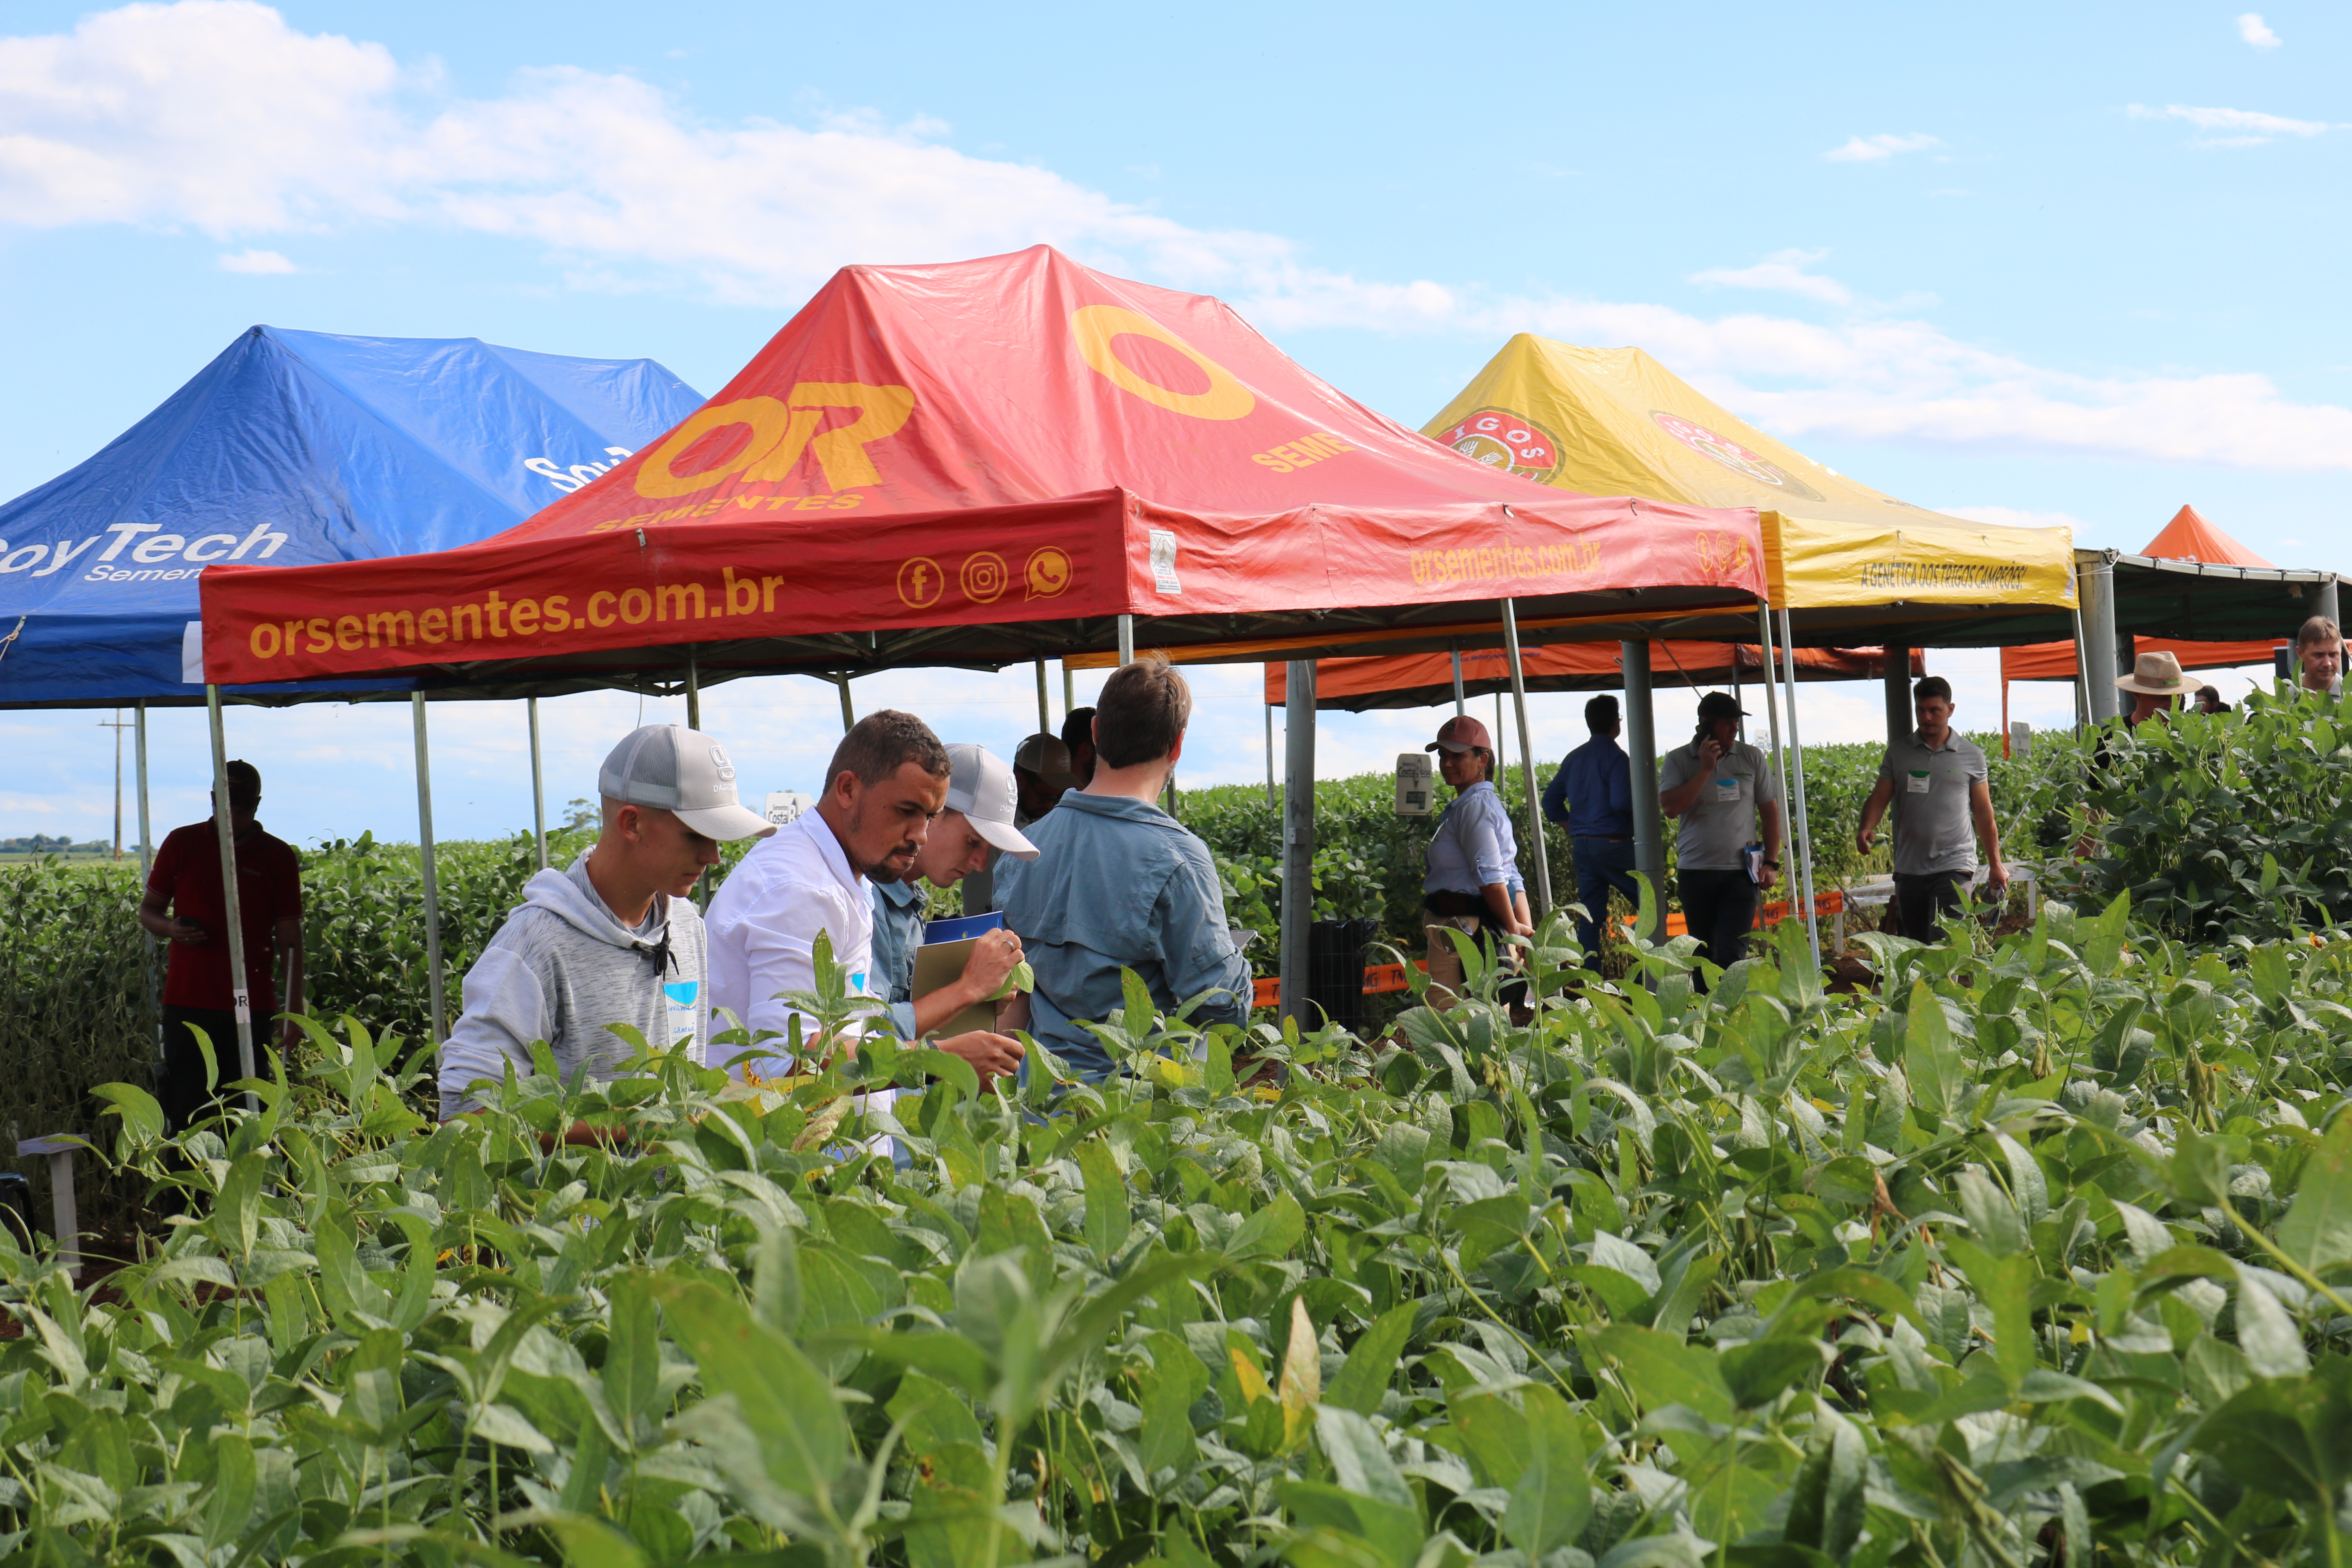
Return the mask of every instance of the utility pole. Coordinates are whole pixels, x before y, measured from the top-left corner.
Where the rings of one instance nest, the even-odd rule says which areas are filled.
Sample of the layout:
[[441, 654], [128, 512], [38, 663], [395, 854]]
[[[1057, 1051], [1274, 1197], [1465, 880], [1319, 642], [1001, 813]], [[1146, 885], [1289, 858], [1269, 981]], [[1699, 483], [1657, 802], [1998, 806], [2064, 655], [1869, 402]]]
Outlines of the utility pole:
[[111, 858], [119, 862], [123, 857], [122, 813], [122, 731], [137, 727], [132, 721], [121, 721], [118, 708], [114, 721], [99, 721], [99, 727], [110, 728], [115, 731], [113, 838]]

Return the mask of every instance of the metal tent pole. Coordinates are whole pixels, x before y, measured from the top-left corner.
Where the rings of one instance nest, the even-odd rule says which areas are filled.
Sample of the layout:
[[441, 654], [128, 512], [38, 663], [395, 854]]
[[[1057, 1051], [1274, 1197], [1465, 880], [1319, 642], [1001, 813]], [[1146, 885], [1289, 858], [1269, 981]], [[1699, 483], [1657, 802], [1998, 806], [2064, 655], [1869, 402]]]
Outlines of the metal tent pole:
[[1266, 770], [1266, 789], [1269, 806], [1278, 808], [1279, 801], [1275, 764], [1273, 704], [1264, 703]]
[[545, 819], [541, 742], [537, 698], [527, 699], [528, 724], [533, 803], [534, 835], [537, 851], [538, 869], [546, 870], [550, 865]]
[[436, 1047], [446, 1037], [446, 1016], [436, 860], [432, 821], [425, 695], [420, 691], [412, 694], [415, 775], [417, 788], [423, 897], [425, 921], [425, 939], [432, 1039]]
[[1062, 665], [1063, 692], [1063, 711], [1066, 720], [1076, 705], [1075, 701], [1075, 686], [1074, 672], [1066, 660]]
[[687, 710], [687, 728], [698, 732], [701, 729], [699, 710], [698, 664], [695, 651], [688, 649], [685, 693]]
[[1283, 864], [1280, 909], [1279, 1010], [1283, 1019], [1297, 1019], [1301, 1028], [1314, 1027], [1307, 999], [1309, 934], [1313, 913], [1312, 868], [1316, 846], [1315, 797], [1316, 661], [1309, 659], [1287, 662], [1286, 705], [1286, 772], [1281, 845]]
[[2120, 710], [2119, 691], [2116, 686], [2117, 642], [2112, 560], [2103, 554], [2096, 563], [2080, 572], [2081, 591], [2078, 595], [2084, 624], [2083, 674], [2091, 719], [2095, 726], [2116, 716]]
[[2337, 579], [2332, 575], [2319, 584], [2315, 592], [2313, 613], [2341, 626]]
[[845, 673], [833, 678], [838, 690], [845, 734], [854, 729], [856, 722], [850, 689], [851, 677]]
[[1046, 661], [1041, 657], [1036, 662], [1036, 689], [1040, 733], [1053, 734]]
[[1117, 617], [1117, 636], [1119, 664], [1123, 666], [1135, 662], [1134, 616], [1130, 614], [1122, 614]]
[[1635, 869], [1650, 882], [1655, 918], [1650, 930], [1638, 933], [1650, 942], [1664, 941], [1666, 896], [1662, 810], [1658, 785], [1658, 761], [1651, 677], [1650, 647], [1648, 641], [1624, 641], [1621, 643], [1621, 661], [1624, 676], [1625, 720], [1635, 847]]
[[1909, 690], [1910, 647], [1906, 644], [1890, 644], [1885, 647], [1883, 674], [1883, 688], [1887, 744], [1898, 744], [1912, 730], [1912, 702]]
[[[217, 684], [207, 684], [207, 702], [214, 769], [215, 816], [224, 885], [224, 912], [227, 930], [232, 997], [240, 1076], [248, 1080], [257, 1077], [251, 1000], [236, 859], [235, 831], [226, 770], [227, 762], [220, 689]], [[248, 1090], [247, 1110], [258, 1112], [258, 1099]]]
[[1797, 861], [1801, 879], [1801, 898], [1813, 963], [1818, 970], [1821, 963], [1818, 909], [1809, 825], [1807, 784], [1799, 723], [1796, 688], [1797, 677], [1790, 613], [1785, 606], [1780, 612], [1782, 658], [1788, 707], [1790, 748], [1795, 785], [1793, 825], [1798, 848]]
[[1765, 687], [1772, 751], [1772, 761], [1779, 784], [1784, 821], [1784, 844], [1794, 839], [1793, 832], [1786, 831], [1793, 820], [1786, 756], [1782, 746], [1780, 720], [1774, 666], [1774, 643], [1769, 604], [1759, 603], [1759, 625], [1762, 636], [1761, 650], [1765, 670]]
[[1526, 798], [1534, 858], [1537, 900], [1532, 912], [1538, 924], [1549, 915], [1553, 900], [1544, 826], [1532, 761], [1533, 753], [1527, 709], [1522, 655], [1516, 622], [1515, 602], [1507, 597], [1500, 602], [1514, 707], [1522, 758], [1523, 791]]
[[1454, 707], [1457, 718], [1466, 715], [1466, 708], [1461, 651], [1458, 642], [1451, 646], [1452, 674]]

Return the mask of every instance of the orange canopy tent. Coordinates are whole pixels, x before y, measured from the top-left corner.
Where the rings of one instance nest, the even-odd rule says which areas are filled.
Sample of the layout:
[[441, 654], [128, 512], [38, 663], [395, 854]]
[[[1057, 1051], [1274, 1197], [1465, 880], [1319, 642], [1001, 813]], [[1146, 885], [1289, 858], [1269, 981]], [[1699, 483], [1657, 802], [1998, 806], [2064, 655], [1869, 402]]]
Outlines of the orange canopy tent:
[[201, 577], [206, 681], [270, 681], [411, 669], [426, 680], [519, 693], [619, 683], [644, 670], [728, 675], [949, 664], [987, 667], [1114, 647], [1139, 617], [1160, 647], [1311, 632], [1328, 652], [1367, 632], [1438, 647], [1511, 599], [1526, 616], [1620, 612], [1635, 594], [1643, 610], [1748, 609], [1765, 591], [1760, 535], [1755, 511], [1571, 494], [1473, 462], [1351, 400], [1292, 363], [1220, 301], [1111, 278], [1044, 247], [948, 265], [844, 268], [709, 404], [599, 479], [481, 544], [427, 555], [269, 571], [213, 566]]
[[[2193, 506], [2185, 504], [2140, 553], [2150, 558], [2273, 569], [2272, 564], [2202, 517]], [[2137, 637], [2132, 638], [2136, 653], [2165, 651], [2173, 653], [2184, 669], [2219, 668], [2272, 662], [2275, 641], [2213, 642]], [[2074, 680], [2078, 674], [2077, 647], [2070, 640], [2005, 647], [2001, 651], [2004, 734], [2007, 731], [2008, 685], [2012, 680]]]
[[[1433, 706], [1450, 700], [1455, 692], [1454, 660], [1447, 652], [1397, 656], [1328, 658], [1318, 662], [1315, 697], [1318, 709], [1355, 711]], [[1524, 686], [1529, 691], [1620, 690], [1625, 683], [1620, 647], [1614, 644], [1572, 643], [1529, 647], [1523, 651]], [[1696, 686], [1708, 686], [1764, 677], [1761, 647], [1661, 639], [1652, 644], [1654, 668], [1661, 679]], [[1883, 679], [1885, 661], [1882, 649], [1800, 648], [1795, 655], [1801, 681]], [[1460, 653], [1461, 691], [1466, 697], [1502, 693], [1510, 689], [1507, 653], [1498, 647]], [[1277, 662], [1265, 665], [1265, 702], [1283, 705], [1287, 696], [1286, 665]], [[1912, 673], [1925, 674], [1924, 652], [1911, 650]]]

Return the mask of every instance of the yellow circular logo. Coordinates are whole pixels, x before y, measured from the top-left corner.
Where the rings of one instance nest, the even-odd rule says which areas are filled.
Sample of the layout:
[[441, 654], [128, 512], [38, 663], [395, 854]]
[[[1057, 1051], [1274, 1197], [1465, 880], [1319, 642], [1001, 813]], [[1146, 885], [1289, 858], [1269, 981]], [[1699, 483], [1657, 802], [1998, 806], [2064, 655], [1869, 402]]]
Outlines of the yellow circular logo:
[[1009, 568], [1003, 558], [995, 552], [982, 551], [969, 556], [963, 563], [960, 575], [961, 585], [965, 595], [977, 604], [991, 604], [1003, 595], [1010, 585]]
[[[1139, 312], [1108, 304], [1078, 308], [1069, 318], [1070, 329], [1085, 363], [1122, 389], [1160, 407], [1192, 417], [1213, 420], [1230, 420], [1246, 416], [1255, 407], [1255, 395], [1223, 367], [1158, 322]], [[1207, 376], [1211, 386], [1202, 393], [1181, 393], [1148, 379], [1117, 356], [1113, 340], [1123, 335], [1140, 336], [1165, 344], [1191, 361]]]
[[943, 593], [946, 578], [937, 561], [933, 558], [919, 556], [903, 561], [897, 576], [897, 588], [899, 598], [911, 609], [925, 610], [936, 604]]
[[1028, 598], [1055, 597], [1066, 590], [1072, 579], [1072, 563], [1067, 554], [1059, 548], [1048, 546], [1034, 551], [1026, 563], [1024, 572]]
[[1531, 420], [1510, 410], [1490, 406], [1475, 410], [1437, 437], [1440, 442], [1475, 461], [1541, 483], [1549, 483], [1559, 471], [1564, 458], [1559, 445], [1549, 433]]

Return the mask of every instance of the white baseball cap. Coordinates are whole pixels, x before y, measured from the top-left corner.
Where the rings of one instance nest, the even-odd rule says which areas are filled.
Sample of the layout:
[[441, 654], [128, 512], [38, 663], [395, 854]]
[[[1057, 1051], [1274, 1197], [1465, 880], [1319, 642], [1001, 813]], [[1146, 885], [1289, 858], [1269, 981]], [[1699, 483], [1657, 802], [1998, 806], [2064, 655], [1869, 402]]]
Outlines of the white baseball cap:
[[1018, 792], [1010, 766], [977, 744], [955, 744], [948, 747], [951, 766], [945, 808], [961, 813], [985, 842], [1022, 861], [1034, 860], [1041, 853], [1014, 826]]
[[625, 803], [672, 811], [689, 829], [722, 842], [772, 835], [777, 829], [762, 816], [739, 804], [736, 771], [722, 747], [709, 736], [679, 725], [647, 725], [630, 732], [607, 756], [599, 773], [599, 791], [603, 796]]

